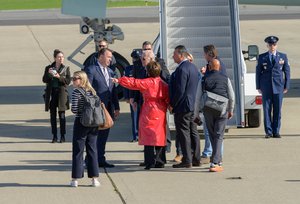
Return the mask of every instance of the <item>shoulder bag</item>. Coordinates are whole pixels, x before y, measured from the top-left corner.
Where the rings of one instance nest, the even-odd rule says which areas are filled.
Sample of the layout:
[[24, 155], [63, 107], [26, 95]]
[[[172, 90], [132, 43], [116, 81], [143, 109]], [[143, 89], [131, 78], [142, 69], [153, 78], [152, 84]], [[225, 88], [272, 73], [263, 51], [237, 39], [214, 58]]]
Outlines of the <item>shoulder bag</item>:
[[104, 104], [105, 103], [101, 103], [101, 105], [104, 115], [104, 123], [99, 125], [98, 128], [98, 130], [103, 130], [111, 128], [114, 124], [113, 120], [106, 108]]

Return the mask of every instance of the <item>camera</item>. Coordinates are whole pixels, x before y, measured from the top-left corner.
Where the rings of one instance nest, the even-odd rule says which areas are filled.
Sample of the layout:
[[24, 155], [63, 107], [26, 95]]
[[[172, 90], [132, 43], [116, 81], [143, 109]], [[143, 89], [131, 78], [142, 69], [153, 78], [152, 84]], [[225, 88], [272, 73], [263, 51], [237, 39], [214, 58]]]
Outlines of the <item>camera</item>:
[[50, 73], [54, 76], [57, 74], [57, 71], [53, 69], [51, 69]]

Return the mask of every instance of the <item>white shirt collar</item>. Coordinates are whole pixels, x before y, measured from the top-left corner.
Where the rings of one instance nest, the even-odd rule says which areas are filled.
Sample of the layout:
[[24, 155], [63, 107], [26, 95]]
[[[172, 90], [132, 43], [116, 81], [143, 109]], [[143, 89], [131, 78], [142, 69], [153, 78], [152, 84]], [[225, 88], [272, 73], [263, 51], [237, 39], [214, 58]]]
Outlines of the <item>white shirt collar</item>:
[[189, 59], [185, 59], [183, 60], [179, 63], [177, 67], [178, 67], [184, 62], [188, 60]]
[[274, 53], [274, 54], [271, 52], [269, 52], [269, 56], [271, 57], [272, 55], [276, 56], [277, 52], [276, 50]]

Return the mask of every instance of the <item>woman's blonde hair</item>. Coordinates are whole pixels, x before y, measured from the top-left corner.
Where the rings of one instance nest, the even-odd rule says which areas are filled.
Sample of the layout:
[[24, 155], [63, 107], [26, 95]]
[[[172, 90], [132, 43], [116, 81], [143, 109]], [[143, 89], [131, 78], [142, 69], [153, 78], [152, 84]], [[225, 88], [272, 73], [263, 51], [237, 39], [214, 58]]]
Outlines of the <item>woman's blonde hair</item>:
[[191, 62], [195, 61], [194, 60], [194, 58], [192, 54], [190, 53], [186, 53], [186, 58]]
[[96, 91], [94, 89], [91, 85], [88, 79], [87, 74], [83, 71], [77, 71], [73, 73], [73, 77], [78, 77], [81, 79], [80, 88], [81, 86], [84, 90], [88, 91], [91, 91], [93, 95], [96, 95]]

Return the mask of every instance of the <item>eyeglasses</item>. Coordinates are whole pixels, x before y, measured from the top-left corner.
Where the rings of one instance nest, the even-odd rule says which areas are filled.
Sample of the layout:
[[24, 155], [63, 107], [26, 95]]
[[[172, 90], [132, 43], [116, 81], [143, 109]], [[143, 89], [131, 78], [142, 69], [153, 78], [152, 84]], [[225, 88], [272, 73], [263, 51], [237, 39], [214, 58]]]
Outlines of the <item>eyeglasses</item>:
[[73, 76], [72, 81], [75, 81], [82, 78], [79, 77], [74, 77]]

